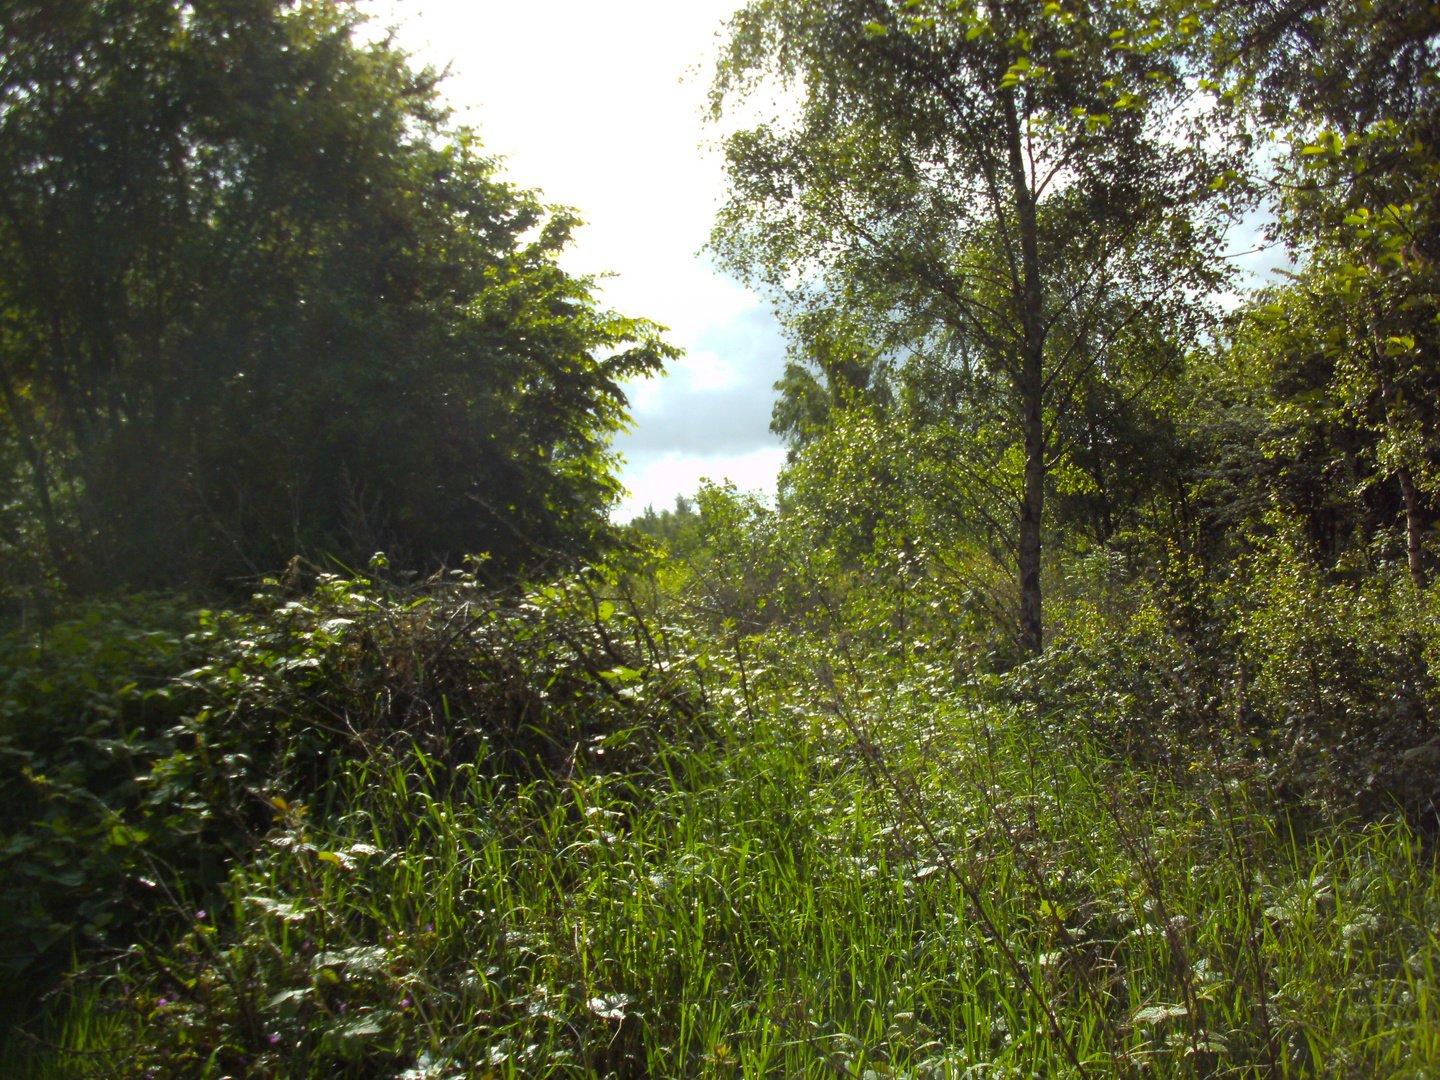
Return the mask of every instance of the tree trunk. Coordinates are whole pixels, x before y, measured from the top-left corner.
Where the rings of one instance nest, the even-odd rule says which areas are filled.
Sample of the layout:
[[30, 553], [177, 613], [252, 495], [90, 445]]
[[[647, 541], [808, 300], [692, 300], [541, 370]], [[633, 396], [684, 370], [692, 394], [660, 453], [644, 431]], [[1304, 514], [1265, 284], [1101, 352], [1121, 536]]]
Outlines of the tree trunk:
[[1419, 497], [1409, 468], [1401, 464], [1395, 472], [1401, 488], [1405, 511], [1408, 566], [1409, 572], [1417, 592], [1423, 591], [1426, 584], [1426, 576], [1424, 564], [1423, 531], [1420, 519]]
[[42, 529], [53, 570], [60, 572], [64, 567], [65, 551], [50, 493], [50, 481], [44, 449], [29, 411], [28, 403], [22, 403], [6, 371], [0, 365], [0, 394], [12, 419], [17, 439], [31, 466], [31, 482], [39, 507]]
[[1020, 510], [1018, 564], [1019, 571], [1022, 643], [1029, 652], [1038, 655], [1043, 649], [1042, 591], [1041, 580], [1043, 503], [1046, 473], [1041, 384], [1040, 376], [1043, 372], [1038, 352], [1034, 357], [1026, 356], [1022, 393], [1025, 412], [1024, 427], [1025, 457], [1023, 494]]
[[[1395, 474], [1401, 489], [1405, 518], [1408, 569], [1417, 592], [1424, 589], [1426, 582], [1424, 563], [1423, 530], [1420, 519], [1419, 495], [1415, 486], [1413, 474], [1405, 463], [1396, 465]], [[1386, 433], [1397, 450], [1399, 456], [1403, 456], [1404, 436], [1394, 413], [1395, 398], [1391, 360], [1386, 354], [1378, 319], [1372, 313], [1367, 321], [1385, 418]]]
[[1021, 408], [1025, 454], [1023, 489], [1019, 518], [1019, 542], [1017, 556], [1020, 590], [1020, 621], [1023, 647], [1036, 656], [1043, 651], [1043, 620], [1041, 574], [1046, 447], [1043, 406], [1044, 390], [1044, 345], [1045, 331], [1035, 199], [1025, 170], [1021, 125], [1016, 112], [1014, 93], [1004, 93], [1008, 143], [1008, 163], [1021, 249], [1020, 303], [1024, 338], [1016, 387]]

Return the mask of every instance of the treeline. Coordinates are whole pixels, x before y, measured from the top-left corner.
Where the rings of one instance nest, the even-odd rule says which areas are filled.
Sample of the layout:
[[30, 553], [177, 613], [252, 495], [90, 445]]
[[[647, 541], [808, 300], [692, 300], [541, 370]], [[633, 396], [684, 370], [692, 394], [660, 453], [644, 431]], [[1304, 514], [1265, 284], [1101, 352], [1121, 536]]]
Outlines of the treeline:
[[362, 41], [357, 11], [336, 2], [17, 2], [0, 8], [0, 576], [0, 601], [13, 614], [120, 588], [215, 590], [237, 596], [297, 555], [330, 565], [360, 566], [383, 549], [397, 569], [430, 570], [485, 554], [498, 580], [544, 564], [552, 552], [597, 553], [617, 483], [606, 442], [625, 417], [620, 383], [673, 355], [652, 325], [599, 310], [590, 287], [555, 264], [579, 219], [503, 182], [474, 132], [451, 125], [438, 93], [439, 72], [415, 67], [392, 40]]
[[[1430, 577], [1436, 436], [1437, 95], [1435, 14], [1417, 4], [1156, 5], [1142, 17], [1129, 5], [893, 5], [859, 2], [757, 4], [740, 13], [714, 88], [716, 113], [779, 78], [803, 103], [793, 124], [745, 131], [727, 142], [731, 193], [712, 241], [727, 266], [774, 293], [794, 343], [772, 424], [793, 448], [783, 503], [809, 511], [857, 551], [873, 551], [881, 532], [912, 548], [988, 555], [1013, 590], [995, 612], [1023, 653], [1043, 649], [1042, 575], [1074, 556], [1113, 551], [1134, 567], [1171, 549], [1214, 568], [1294, 526], [1315, 566], [1378, 573], [1399, 557], [1418, 591]], [[1261, 290], [1238, 278], [1236, 240], [1263, 248], [1258, 265], [1297, 267]]]
[[[1223, 724], [1253, 740], [1296, 792], [1426, 805], [1434, 778], [1416, 764], [1433, 732], [1432, 615], [1440, 357], [1437, 18], [1420, 4], [1154, 5], [1142, 19], [1131, 5], [893, 5], [858, 2], [753, 4], [738, 14], [713, 87], [715, 115], [779, 83], [799, 103], [792, 120], [737, 133], [726, 142], [731, 193], [711, 241], [725, 265], [771, 293], [793, 344], [771, 424], [791, 448], [774, 513], [711, 489], [698, 500], [722, 551], [746, 551], [749, 571], [725, 575], [753, 592], [748, 625], [770, 624], [792, 610], [846, 635], [860, 622], [904, 625], [890, 648], [929, 650], [968, 674], [1007, 671], [1028, 658], [1068, 687], [1074, 662], [1152, 721], [1164, 714], [1193, 733]], [[1282, 268], [1259, 286], [1239, 275], [1238, 259]], [[636, 524], [681, 535], [679, 515]]]

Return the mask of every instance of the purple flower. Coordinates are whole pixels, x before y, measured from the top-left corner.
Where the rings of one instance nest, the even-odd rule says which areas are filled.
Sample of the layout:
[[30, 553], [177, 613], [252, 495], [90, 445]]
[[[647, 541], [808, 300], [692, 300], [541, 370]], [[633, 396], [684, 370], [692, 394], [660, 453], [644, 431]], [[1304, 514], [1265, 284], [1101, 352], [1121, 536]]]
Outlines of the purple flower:
[[402, 1009], [409, 1008], [412, 1004], [410, 999], [408, 996], [401, 1000], [400, 1006]]
[[196, 913], [196, 917], [198, 920], [202, 920], [206, 919], [207, 915], [206, 911], [203, 909], [199, 909]]
[[166, 1007], [169, 1003], [169, 999], [162, 997], [156, 1000], [156, 1007]]
[[281, 1041], [281, 1037], [279, 1033], [272, 1033], [266, 1038], [270, 1045], [276, 1045]]

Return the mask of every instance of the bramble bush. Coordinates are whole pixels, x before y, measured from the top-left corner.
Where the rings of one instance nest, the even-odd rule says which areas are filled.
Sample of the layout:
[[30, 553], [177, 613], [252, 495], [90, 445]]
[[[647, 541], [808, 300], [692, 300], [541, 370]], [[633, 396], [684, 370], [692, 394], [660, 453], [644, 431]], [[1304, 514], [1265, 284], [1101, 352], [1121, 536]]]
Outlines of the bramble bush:
[[0, 948], [15, 1006], [33, 1001], [73, 960], [188, 927], [183, 911], [210, 906], [233, 869], [250, 858], [269, 827], [276, 801], [310, 805], [321, 822], [347, 808], [337, 781], [383, 754], [388, 762], [426, 761], [423, 784], [439, 797], [469, 773], [514, 783], [594, 767], [641, 768], [662, 740], [683, 741], [703, 729], [704, 656], [682, 632], [651, 632], [616, 576], [591, 570], [531, 591], [489, 592], [469, 573], [452, 573], [411, 589], [325, 574], [303, 595], [270, 580], [246, 612], [189, 611], [172, 599], [138, 598], [90, 607], [84, 616], [9, 640], [0, 667], [6, 677], [0, 705], [0, 795], [4, 796], [3, 845], [0, 849]]
[[1342, 580], [1316, 565], [1283, 534], [1226, 568], [1224, 577], [1181, 557], [1149, 574], [1119, 574], [1100, 588], [1074, 588], [1045, 655], [1011, 671], [1002, 681], [1010, 693], [1063, 723], [1081, 725], [1112, 752], [1132, 761], [1183, 769], [1194, 759], [1217, 752], [1252, 764], [1279, 805], [1303, 805], [1331, 818], [1401, 814], [1415, 823], [1435, 822], [1440, 791], [1440, 750], [1436, 743], [1437, 668], [1440, 652], [1434, 590], [1419, 595], [1401, 567], [1382, 568], [1357, 580]]

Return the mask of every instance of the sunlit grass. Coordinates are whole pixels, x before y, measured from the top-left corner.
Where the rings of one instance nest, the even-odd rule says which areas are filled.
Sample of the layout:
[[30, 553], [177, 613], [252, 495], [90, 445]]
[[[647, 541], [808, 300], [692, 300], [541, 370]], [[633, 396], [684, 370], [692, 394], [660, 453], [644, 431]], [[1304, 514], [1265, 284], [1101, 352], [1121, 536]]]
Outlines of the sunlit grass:
[[263, 854], [231, 878], [223, 914], [175, 897], [194, 925], [179, 947], [144, 949], [120, 965], [104, 996], [80, 997], [58, 1042], [91, 1052], [108, 1039], [118, 1056], [59, 1055], [34, 1076], [778, 1077], [1209, 1076], [1428, 1076], [1440, 1055], [1434, 952], [1440, 905], [1431, 857], [1402, 825], [1289, 831], [1249, 804], [1243, 765], [1201, 761], [1186, 787], [1115, 768], [1078, 742], [1009, 716], [930, 708], [923, 718], [857, 702], [854, 709], [735, 722], [721, 748], [670, 753], [646, 780], [601, 774], [506, 788], [471, 776], [427, 777], [425, 762], [380, 764], [349, 778], [348, 811], [321, 825], [304, 808], [281, 804]]

